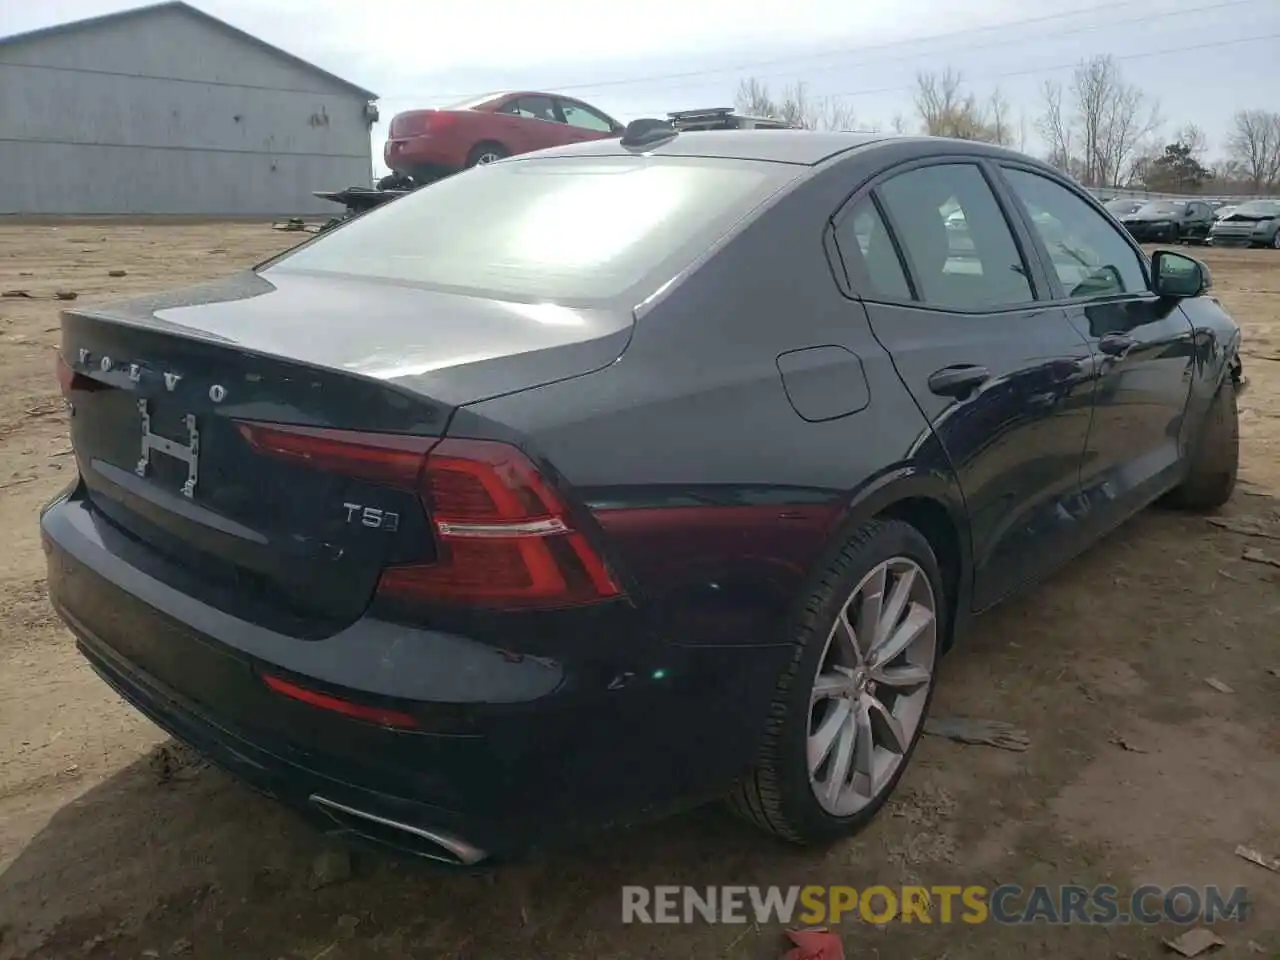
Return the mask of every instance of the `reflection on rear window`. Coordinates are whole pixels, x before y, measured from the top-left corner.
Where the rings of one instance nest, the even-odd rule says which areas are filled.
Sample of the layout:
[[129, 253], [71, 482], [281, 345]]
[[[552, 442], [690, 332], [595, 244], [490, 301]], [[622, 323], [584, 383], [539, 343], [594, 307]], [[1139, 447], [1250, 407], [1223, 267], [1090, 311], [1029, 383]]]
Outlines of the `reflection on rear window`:
[[318, 272], [413, 283], [465, 293], [519, 300], [586, 301], [613, 299], [645, 281], [661, 283], [678, 273], [774, 191], [797, 176], [802, 167], [758, 162], [661, 157], [592, 158], [509, 161], [452, 176], [375, 210], [288, 255], [268, 270]]

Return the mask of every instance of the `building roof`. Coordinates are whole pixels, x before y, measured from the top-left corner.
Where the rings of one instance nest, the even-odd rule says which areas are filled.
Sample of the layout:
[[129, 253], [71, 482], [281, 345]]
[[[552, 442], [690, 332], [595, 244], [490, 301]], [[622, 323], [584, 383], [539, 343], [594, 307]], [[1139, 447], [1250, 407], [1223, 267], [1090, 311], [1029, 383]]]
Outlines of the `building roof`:
[[95, 27], [101, 25], [150, 15], [163, 10], [176, 10], [223, 31], [339, 84], [369, 100], [378, 100], [377, 94], [329, 72], [303, 59], [213, 16], [182, 0], [163, 0], [156, 3], [7, 36], [0, 36], [0, 50], [9, 45]]

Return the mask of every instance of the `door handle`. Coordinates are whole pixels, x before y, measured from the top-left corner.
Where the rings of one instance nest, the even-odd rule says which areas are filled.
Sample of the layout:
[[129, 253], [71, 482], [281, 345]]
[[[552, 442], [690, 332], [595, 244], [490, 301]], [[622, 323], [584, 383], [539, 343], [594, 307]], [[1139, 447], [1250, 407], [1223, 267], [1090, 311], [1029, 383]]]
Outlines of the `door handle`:
[[1137, 343], [1134, 338], [1119, 334], [1109, 334], [1100, 338], [1098, 345], [1101, 352], [1112, 358], [1123, 359]]
[[942, 368], [928, 377], [928, 388], [935, 394], [961, 400], [965, 399], [990, 378], [990, 373], [985, 366], [967, 364], [959, 364]]

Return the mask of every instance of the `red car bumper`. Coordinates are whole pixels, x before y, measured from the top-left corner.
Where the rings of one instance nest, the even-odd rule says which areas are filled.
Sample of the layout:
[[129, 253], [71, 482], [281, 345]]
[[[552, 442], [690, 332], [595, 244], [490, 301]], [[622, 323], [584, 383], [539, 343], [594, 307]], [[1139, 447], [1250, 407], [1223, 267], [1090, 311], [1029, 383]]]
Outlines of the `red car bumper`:
[[428, 169], [459, 170], [465, 166], [466, 150], [457, 144], [437, 135], [425, 134], [409, 137], [389, 138], [384, 145], [384, 163], [390, 170], [403, 174], [412, 174], [415, 170]]

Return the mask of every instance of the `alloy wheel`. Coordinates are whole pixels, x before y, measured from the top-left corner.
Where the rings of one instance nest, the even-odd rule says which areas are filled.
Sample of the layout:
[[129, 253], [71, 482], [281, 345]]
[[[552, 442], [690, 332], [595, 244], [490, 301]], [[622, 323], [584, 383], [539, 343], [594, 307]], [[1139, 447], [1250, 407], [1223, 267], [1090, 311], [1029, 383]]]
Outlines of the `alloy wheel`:
[[479, 155], [476, 162], [477, 165], [485, 165], [496, 162], [502, 158], [498, 153], [487, 151]]
[[863, 578], [842, 605], [826, 640], [811, 691], [807, 751], [810, 786], [820, 806], [830, 815], [847, 818], [875, 801], [894, 779], [923, 722], [937, 656], [937, 605], [930, 579], [916, 562], [903, 556], [881, 562]]

